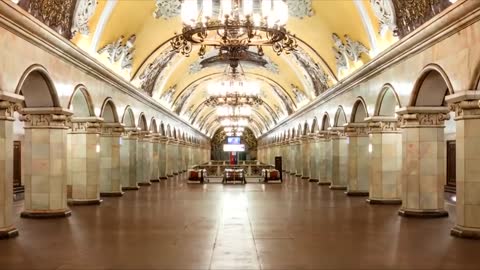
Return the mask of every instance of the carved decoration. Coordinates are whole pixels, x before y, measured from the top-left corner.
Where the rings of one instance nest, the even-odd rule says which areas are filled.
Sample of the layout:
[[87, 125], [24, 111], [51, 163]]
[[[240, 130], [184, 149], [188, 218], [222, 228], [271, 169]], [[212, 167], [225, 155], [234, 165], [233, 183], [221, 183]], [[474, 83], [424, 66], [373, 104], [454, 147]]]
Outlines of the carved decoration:
[[20, 0], [18, 5], [28, 12], [37, 19], [57, 32], [64, 37], [68, 39], [72, 39], [72, 34], [71, 30], [72, 26], [73, 15], [76, 5], [77, 0]]
[[360, 55], [363, 53], [368, 55], [369, 53], [369, 49], [364, 45], [360, 42], [356, 41], [354, 41], [347, 35], [344, 36], [346, 42], [345, 47], [345, 52], [347, 56], [351, 61], [355, 62], [359, 60], [360, 59]]
[[151, 96], [153, 95], [153, 91], [155, 87], [155, 83], [161, 74], [176, 54], [175, 51], [167, 50], [160, 55], [150, 64], [146, 68], [139, 77], [141, 84], [141, 89]]
[[444, 125], [444, 121], [450, 119], [450, 115], [447, 113], [407, 113], [405, 114], [401, 114], [399, 118], [399, 119], [401, 123], [401, 127], [414, 126], [440, 126]]
[[100, 123], [92, 122], [78, 122], [72, 121], [71, 124], [72, 133], [100, 133], [101, 131], [101, 127]]
[[347, 35], [344, 36], [346, 42], [344, 43], [336, 33], [332, 33], [332, 37], [334, 44], [333, 50], [335, 55], [336, 62], [338, 74], [339, 74], [344, 70], [348, 70], [349, 67], [347, 58], [354, 62], [358, 61], [362, 53], [367, 54], [369, 53], [369, 49], [364, 45], [360, 42], [354, 41]]
[[407, 35], [438, 14], [452, 4], [449, 0], [395, 0], [397, 1], [392, 1], [394, 6], [397, 27], [396, 34], [401, 38]]
[[312, 0], [287, 0], [286, 2], [288, 6], [289, 12], [289, 16], [295, 17], [298, 18], [310, 17], [314, 15], [315, 13], [312, 7]]
[[329, 81], [332, 79], [328, 75], [310, 56], [306, 51], [299, 47], [296, 51], [293, 52], [293, 55], [300, 66], [304, 68], [306, 72], [305, 77], [307, 81], [311, 81], [312, 87], [314, 90], [315, 97], [326, 91], [329, 87]]
[[25, 127], [36, 127], [61, 128], [68, 129], [67, 125], [70, 120], [70, 116], [62, 114], [30, 114], [26, 113], [28, 114], [23, 114], [20, 118], [20, 120], [26, 122]]
[[161, 18], [164, 19], [169, 19], [177, 16], [180, 15], [181, 7], [181, 1], [177, 0], [156, 0], [156, 9], [153, 14], [153, 16], [157, 19]]
[[181, 111], [181, 110], [184, 106], [187, 99], [191, 97], [191, 96], [195, 91], [197, 89], [198, 85], [193, 85], [195, 86], [191, 87], [182, 93], [181, 96], [176, 99], [173, 105], [174, 109], [174, 112], [178, 114], [179, 115]]
[[480, 118], [480, 101], [476, 100], [463, 100], [461, 101], [453, 104], [449, 104], [449, 108], [450, 110], [455, 112], [456, 119], [461, 118], [470, 118], [468, 119], [476, 118]]
[[98, 54], [102, 54], [106, 52], [108, 54], [108, 58], [111, 63], [115, 63], [121, 61], [121, 66], [122, 70], [130, 71], [132, 67], [134, 53], [135, 51], [134, 47], [136, 39], [136, 35], [132, 35], [127, 39], [125, 43], [123, 42], [124, 38], [122, 35], [118, 40], [103, 47], [98, 51]]
[[306, 100], [308, 100], [308, 97], [296, 86], [292, 84], [291, 86], [292, 88], [292, 92], [294, 93], [297, 104], [304, 102]]
[[295, 104], [293, 103], [291, 98], [284, 93], [280, 88], [275, 85], [270, 84], [271, 88], [273, 89], [277, 96], [281, 97], [280, 98], [283, 102], [289, 115], [294, 112], [294, 108], [296, 108]]
[[77, 0], [77, 3], [73, 18], [73, 23], [71, 31], [74, 36], [77, 32], [83, 35], [89, 35], [90, 31], [89, 32], [88, 24], [90, 20], [94, 14], [97, 6], [97, 0]]
[[9, 101], [2, 100], [4, 101], [0, 101], [0, 120], [13, 120], [13, 114], [18, 108], [19, 106], [20, 105]]
[[174, 85], [167, 90], [161, 95], [160, 99], [164, 101], [168, 104], [171, 104], [173, 100], [173, 96], [176, 91], [176, 85]]
[[381, 36], [385, 36], [389, 29], [395, 33], [397, 29], [395, 13], [395, 8], [392, 0], [370, 0], [371, 5], [375, 15], [379, 21], [380, 26], [380, 30], [379, 32]]

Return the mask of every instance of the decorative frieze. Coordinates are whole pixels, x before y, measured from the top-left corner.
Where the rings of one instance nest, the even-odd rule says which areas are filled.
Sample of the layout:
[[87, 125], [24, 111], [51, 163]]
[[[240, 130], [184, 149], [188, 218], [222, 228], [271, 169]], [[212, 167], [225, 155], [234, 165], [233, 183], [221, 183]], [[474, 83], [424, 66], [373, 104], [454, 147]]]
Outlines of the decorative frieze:
[[368, 128], [368, 133], [399, 133], [400, 131], [400, 123], [396, 117], [374, 116], [373, 117], [369, 117], [365, 119], [366, 124], [367, 122]]
[[450, 110], [456, 113], [455, 120], [466, 119], [475, 119], [480, 118], [480, 96], [477, 90], [469, 90], [465, 91], [457, 91], [455, 94], [449, 95], [445, 98], [449, 105]]
[[122, 124], [118, 123], [103, 123], [101, 126], [101, 135], [105, 137], [109, 136], [118, 137], [116, 136], [120, 137], [123, 134], [124, 130], [124, 128]]
[[71, 133], [100, 133], [101, 131], [101, 125], [102, 119], [95, 117], [79, 118], [73, 117], [70, 122], [69, 125], [71, 129]]
[[38, 128], [61, 129], [68, 129], [68, 124], [71, 119], [70, 118], [73, 113], [71, 111], [60, 108], [25, 108], [20, 111], [21, 115], [20, 120], [25, 122], [25, 129], [34, 128]]
[[88, 26], [89, 21], [93, 16], [95, 12], [97, 5], [97, 0], [77, 0], [76, 8], [74, 13], [73, 20], [73, 24], [71, 29], [72, 35], [79, 33], [83, 35], [89, 35], [90, 33]]

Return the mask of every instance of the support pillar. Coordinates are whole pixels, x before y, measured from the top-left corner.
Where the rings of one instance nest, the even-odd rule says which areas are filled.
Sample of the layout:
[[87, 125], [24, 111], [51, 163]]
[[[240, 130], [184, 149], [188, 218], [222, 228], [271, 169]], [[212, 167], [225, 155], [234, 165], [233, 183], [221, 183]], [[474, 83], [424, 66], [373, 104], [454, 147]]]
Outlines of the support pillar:
[[401, 188], [402, 152], [402, 135], [396, 117], [374, 116], [365, 119], [368, 124], [369, 142], [369, 155], [370, 177], [369, 197], [366, 202], [373, 204], [401, 204]]
[[167, 137], [163, 136], [162, 135], [159, 139], [159, 179], [162, 180], [166, 180], [168, 179], [167, 174], [167, 166], [166, 168], [167, 160], [167, 141], [168, 141]]
[[12, 238], [18, 236], [18, 232], [13, 223], [13, 120], [14, 122], [13, 114], [15, 105], [19, 103], [23, 100], [23, 97], [11, 93], [7, 93], [0, 91], [0, 239]]
[[318, 167], [319, 175], [319, 185], [325, 185], [330, 186], [332, 182], [332, 170], [333, 172], [332, 163], [332, 145], [329, 132], [327, 131], [320, 131], [318, 135], [318, 149], [319, 163]]
[[100, 196], [100, 141], [101, 125], [102, 119], [96, 117], [80, 118], [76, 117], [72, 119], [72, 128], [68, 135], [69, 136], [68, 167], [68, 175], [67, 200], [69, 205], [97, 205], [101, 203]]
[[26, 108], [21, 111], [23, 121], [25, 121], [25, 146], [23, 155], [25, 190], [25, 210], [21, 213], [21, 217], [28, 218], [45, 218], [66, 217], [71, 215], [71, 211], [67, 207], [67, 132], [68, 128], [66, 123], [72, 114], [71, 112], [62, 108], [54, 107], [56, 108]]
[[370, 176], [369, 169], [369, 158], [368, 160], [369, 152], [368, 150], [369, 146], [369, 138], [367, 132], [367, 123], [350, 123], [345, 126], [347, 139], [348, 157], [348, 178], [346, 195], [351, 196], [369, 196], [369, 180]]
[[480, 154], [478, 150], [480, 143], [480, 107], [478, 90], [473, 91], [460, 91], [446, 97], [447, 101], [456, 112], [456, 192], [457, 196], [456, 207], [456, 218], [455, 225], [451, 231], [451, 235], [458, 237], [465, 238], [480, 239], [480, 183], [479, 158]]
[[134, 127], [125, 128], [125, 133], [122, 138], [121, 151], [121, 176], [122, 190], [140, 190], [137, 181], [137, 147], [138, 133], [138, 129]]
[[301, 138], [300, 143], [299, 162], [300, 160], [301, 177], [304, 180], [309, 180], [310, 178], [310, 160], [313, 159], [311, 151], [311, 144], [310, 142], [311, 140], [309, 135], [303, 135]]
[[121, 181], [120, 152], [120, 143], [122, 134], [124, 131], [122, 124], [118, 123], [102, 123], [102, 132], [100, 136], [100, 196], [109, 197], [118, 197], [123, 196]]
[[310, 143], [310, 162], [309, 173], [310, 177], [309, 182], [319, 182], [320, 176], [319, 166], [320, 164], [320, 156], [319, 158], [320, 152], [320, 143], [318, 134], [311, 133], [309, 137]]
[[407, 107], [396, 110], [400, 117], [402, 132], [402, 154], [403, 158], [402, 165], [402, 206], [399, 212], [400, 216], [425, 217], [445, 217], [449, 215], [444, 208], [444, 189], [445, 179], [446, 149], [444, 137], [444, 121], [449, 119], [449, 109], [446, 107]]
[[173, 171], [174, 173], [174, 168], [173, 166], [175, 161], [174, 160], [175, 158], [173, 154], [173, 145], [174, 141], [172, 139], [168, 139], [166, 143], [166, 165], [167, 177], [172, 177], [174, 176]]
[[348, 148], [347, 141], [345, 136], [343, 127], [334, 127], [330, 128], [333, 133], [331, 137], [332, 149], [332, 177], [331, 182], [330, 189], [335, 190], [347, 190], [348, 168]]
[[137, 144], [137, 180], [139, 186], [150, 186], [151, 184], [150, 180], [151, 166], [151, 157], [152, 149], [150, 140], [151, 136], [149, 131], [139, 131], [139, 134]]
[[151, 141], [150, 140], [152, 152], [150, 176], [150, 182], [154, 183], [160, 181], [159, 176], [159, 156], [160, 134], [152, 134]]

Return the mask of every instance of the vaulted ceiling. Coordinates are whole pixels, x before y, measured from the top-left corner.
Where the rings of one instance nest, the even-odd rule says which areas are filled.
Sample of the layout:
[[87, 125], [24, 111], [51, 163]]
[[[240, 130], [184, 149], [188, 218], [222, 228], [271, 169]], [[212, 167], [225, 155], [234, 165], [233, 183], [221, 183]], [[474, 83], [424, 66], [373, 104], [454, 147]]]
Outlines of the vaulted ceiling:
[[[143, 91], [208, 135], [212, 136], [220, 125], [216, 119], [213, 108], [205, 106], [206, 90], [209, 81], [222, 76], [226, 63], [218, 60], [216, 51], [210, 50], [203, 59], [197, 56], [195, 47], [189, 58], [173, 52], [169, 40], [182, 29], [179, 0], [78, 0], [73, 26], [77, 30], [72, 33], [71, 41], [76, 44]], [[271, 128], [278, 122], [308, 103], [330, 87], [356, 70], [398, 39], [394, 34], [395, 24], [394, 8], [392, 1], [384, 0], [361, 1], [329, 0], [316, 1], [310, 0], [286, 0], [289, 7], [289, 18], [286, 28], [297, 37], [299, 44], [298, 50], [290, 54], [276, 55], [270, 48], [266, 48], [264, 58], [260, 57], [252, 51], [251, 57], [241, 63], [248, 79], [258, 81], [261, 86], [261, 96], [265, 104], [255, 109], [251, 128], [257, 137]]]

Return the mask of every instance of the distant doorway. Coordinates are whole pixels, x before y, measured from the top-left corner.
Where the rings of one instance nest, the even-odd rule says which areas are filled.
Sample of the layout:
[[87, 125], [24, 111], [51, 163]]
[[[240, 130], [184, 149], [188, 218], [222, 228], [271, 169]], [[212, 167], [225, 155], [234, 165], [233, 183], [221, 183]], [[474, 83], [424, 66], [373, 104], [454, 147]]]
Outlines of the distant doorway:
[[448, 140], [450, 141], [447, 141], [447, 177], [446, 182], [445, 191], [453, 193], [456, 193], [456, 141], [452, 140]]

